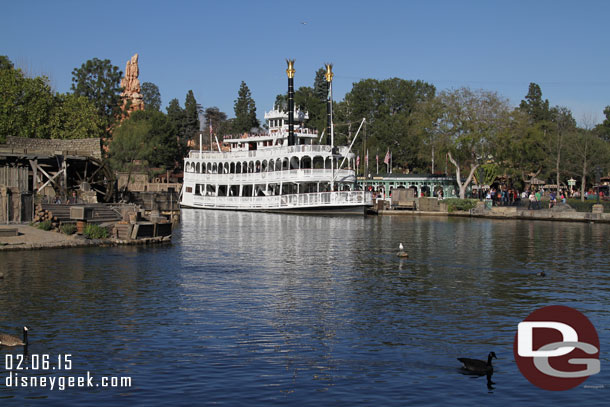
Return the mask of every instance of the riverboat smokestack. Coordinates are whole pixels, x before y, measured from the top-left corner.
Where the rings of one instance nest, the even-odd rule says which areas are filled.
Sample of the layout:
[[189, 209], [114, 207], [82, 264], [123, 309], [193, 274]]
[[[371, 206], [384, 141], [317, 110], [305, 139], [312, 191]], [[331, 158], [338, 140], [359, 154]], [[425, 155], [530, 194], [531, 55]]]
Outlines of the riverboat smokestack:
[[332, 117], [332, 80], [334, 75], [332, 71], [332, 64], [326, 63], [326, 71], [325, 76], [327, 84], [327, 126], [326, 130], [327, 138], [327, 145], [332, 145], [333, 141]]
[[295, 145], [296, 143], [294, 132], [294, 80], [293, 80], [295, 72], [294, 67], [295, 60], [287, 59], [288, 68], [286, 71], [288, 78], [288, 124], [289, 128], [288, 143], [289, 146]]

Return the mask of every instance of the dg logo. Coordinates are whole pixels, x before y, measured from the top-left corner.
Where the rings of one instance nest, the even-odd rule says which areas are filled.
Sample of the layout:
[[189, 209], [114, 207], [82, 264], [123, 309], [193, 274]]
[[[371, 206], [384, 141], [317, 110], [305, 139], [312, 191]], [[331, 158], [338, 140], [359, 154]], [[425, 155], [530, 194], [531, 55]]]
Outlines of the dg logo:
[[600, 365], [599, 356], [600, 348], [598, 335], [594, 327], [585, 315], [572, 308], [564, 306], [548, 306], [532, 312], [523, 322], [519, 323], [513, 346], [515, 360], [522, 374], [533, 384], [543, 389], [556, 391], [561, 390], [568, 390], [581, 384], [590, 376], [600, 372]]

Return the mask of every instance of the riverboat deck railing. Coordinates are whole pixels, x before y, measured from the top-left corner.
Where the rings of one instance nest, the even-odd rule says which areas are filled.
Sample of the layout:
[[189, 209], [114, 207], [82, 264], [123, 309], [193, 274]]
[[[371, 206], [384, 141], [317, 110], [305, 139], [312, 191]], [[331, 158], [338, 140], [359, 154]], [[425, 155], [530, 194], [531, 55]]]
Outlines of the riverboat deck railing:
[[[292, 154], [305, 153], [331, 153], [331, 146], [325, 145], [295, 145], [293, 146], [275, 146], [266, 148], [262, 148], [258, 150], [221, 152], [190, 150], [188, 159], [196, 160], [200, 159], [213, 160], [234, 160], [252, 158], [268, 158], [272, 157], [277, 158], [284, 156], [288, 156]], [[347, 147], [342, 147], [339, 147], [339, 154], [343, 155], [347, 153]]]
[[209, 208], [238, 209], [281, 209], [335, 206], [342, 206], [373, 205], [372, 194], [366, 191], [337, 191], [335, 192], [326, 192], [268, 196], [246, 197], [228, 197], [206, 196], [194, 195], [192, 204], [196, 207]]
[[296, 169], [294, 170], [268, 171], [245, 173], [227, 173], [223, 174], [211, 173], [187, 173], [190, 180], [192, 180], [196, 183], [213, 183], [222, 184], [248, 183], [291, 182], [331, 181], [334, 173], [334, 182], [356, 182], [355, 172], [350, 169], [335, 170], [327, 169]]

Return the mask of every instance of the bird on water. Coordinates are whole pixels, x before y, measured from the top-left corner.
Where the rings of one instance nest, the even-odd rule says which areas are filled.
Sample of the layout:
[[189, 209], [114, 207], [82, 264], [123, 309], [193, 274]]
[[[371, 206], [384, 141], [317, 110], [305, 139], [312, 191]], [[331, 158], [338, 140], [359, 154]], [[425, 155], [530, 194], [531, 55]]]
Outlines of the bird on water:
[[485, 374], [489, 375], [493, 373], [492, 359], [495, 358], [497, 359], [495, 352], [490, 352], [487, 361], [468, 358], [457, 358], [463, 365], [463, 369], [476, 374]]
[[399, 257], [407, 258], [408, 257], [408, 253], [404, 251], [404, 247], [402, 243], [399, 243], [399, 250], [397, 254], [398, 258]]
[[28, 342], [27, 334], [29, 329], [25, 326], [23, 328], [23, 340], [11, 335], [0, 333], [0, 345], [5, 346], [27, 346]]

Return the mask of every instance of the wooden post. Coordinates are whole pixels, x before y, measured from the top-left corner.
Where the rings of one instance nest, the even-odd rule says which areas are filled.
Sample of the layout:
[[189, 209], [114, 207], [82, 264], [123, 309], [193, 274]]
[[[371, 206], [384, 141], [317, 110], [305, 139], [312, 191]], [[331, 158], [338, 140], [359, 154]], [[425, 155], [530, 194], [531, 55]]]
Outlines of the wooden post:
[[66, 203], [68, 199], [68, 190], [67, 173], [67, 169], [66, 160], [65, 156], [62, 156], [62, 169], [63, 173], [64, 199]]

